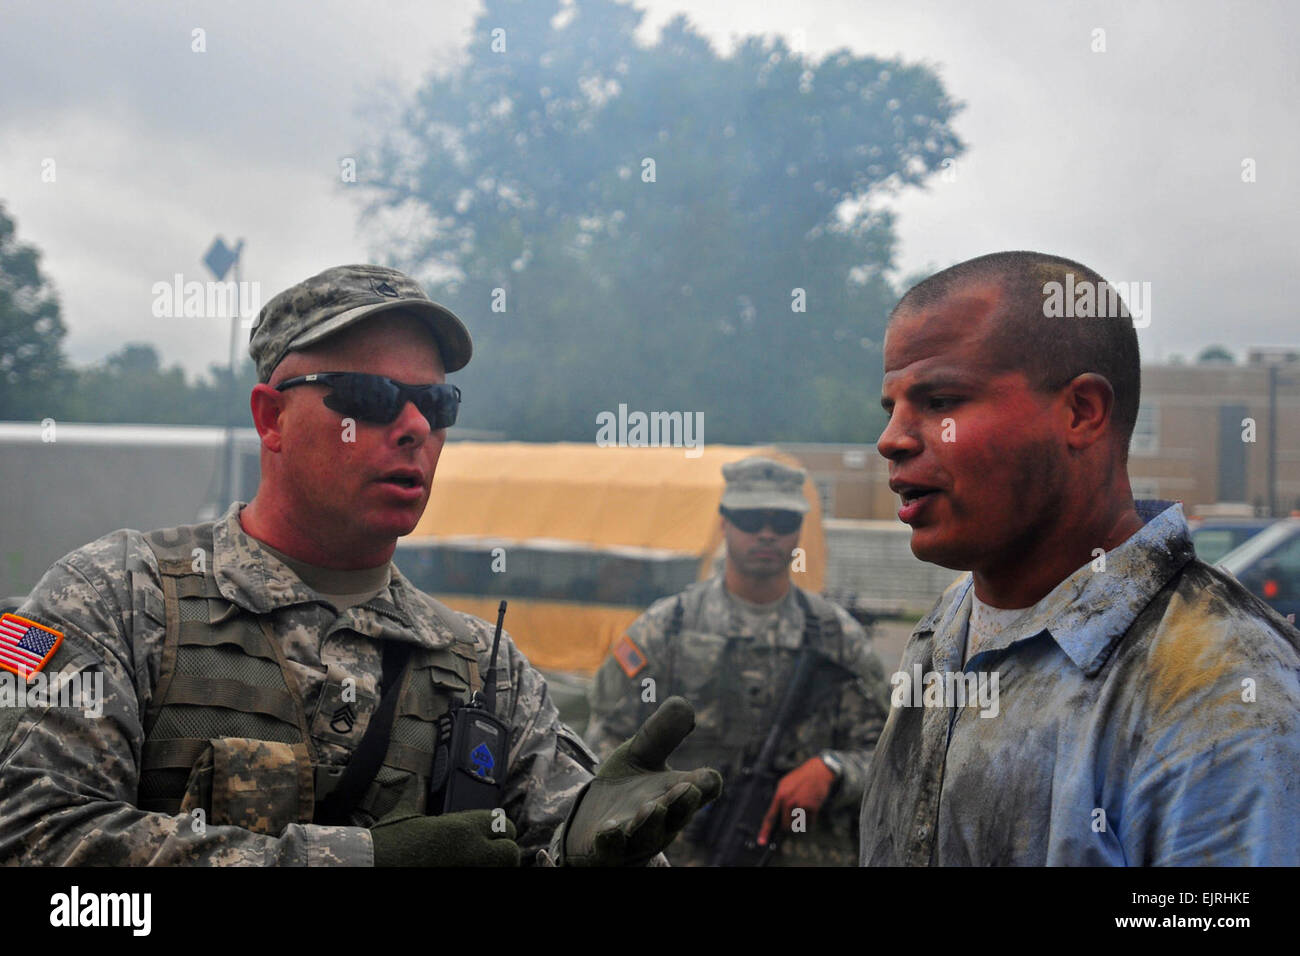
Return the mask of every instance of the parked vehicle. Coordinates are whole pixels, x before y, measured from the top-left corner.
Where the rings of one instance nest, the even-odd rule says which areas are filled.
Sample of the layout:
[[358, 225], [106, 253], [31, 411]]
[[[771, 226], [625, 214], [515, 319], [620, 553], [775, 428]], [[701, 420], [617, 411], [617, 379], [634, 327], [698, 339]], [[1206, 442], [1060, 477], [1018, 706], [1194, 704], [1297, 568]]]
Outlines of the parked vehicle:
[[1232, 574], [1245, 586], [1284, 616], [1294, 616], [1300, 609], [1300, 517], [1278, 520], [1220, 559], [1217, 564]]
[[1189, 521], [1192, 539], [1198, 558], [1210, 564], [1217, 564], [1222, 557], [1274, 523], [1275, 519], [1263, 518], [1194, 518]]

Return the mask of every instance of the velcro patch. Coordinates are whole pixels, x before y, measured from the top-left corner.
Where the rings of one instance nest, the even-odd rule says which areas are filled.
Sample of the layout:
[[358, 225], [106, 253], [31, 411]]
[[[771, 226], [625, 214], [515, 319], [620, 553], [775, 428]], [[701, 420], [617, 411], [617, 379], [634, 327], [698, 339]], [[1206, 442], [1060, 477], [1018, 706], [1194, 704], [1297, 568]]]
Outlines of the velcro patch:
[[632, 678], [647, 666], [647, 658], [629, 637], [625, 635], [612, 648], [613, 655], [628, 678]]
[[16, 674], [28, 680], [48, 663], [62, 642], [63, 634], [38, 623], [6, 612], [0, 618], [0, 668]]

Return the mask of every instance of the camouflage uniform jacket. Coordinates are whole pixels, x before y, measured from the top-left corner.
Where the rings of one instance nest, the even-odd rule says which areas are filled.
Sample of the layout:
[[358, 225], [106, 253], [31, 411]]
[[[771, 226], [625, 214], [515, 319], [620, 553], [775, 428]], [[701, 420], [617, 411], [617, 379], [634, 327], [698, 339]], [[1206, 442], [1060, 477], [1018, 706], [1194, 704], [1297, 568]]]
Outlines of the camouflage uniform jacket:
[[[999, 635], [991, 637], [962, 665], [972, 586], [969, 574], [954, 583], [917, 627], [907, 645], [862, 805], [861, 862], [865, 865], [1300, 865], [1300, 633], [1230, 577], [1196, 559], [1179, 504], [1137, 502], [1146, 527], [1105, 555], [1104, 571], [1095, 561], [1083, 566]], [[998, 680], [995, 707], [937, 693], [938, 680], [923, 679], [936, 693], [917, 697], [917, 676], [963, 674]]]
[[[645, 680], [653, 679], [656, 702], [678, 693], [696, 708], [697, 727], [670, 759], [676, 769], [712, 766], [724, 773], [724, 799], [740, 768], [757, 756], [792, 675], [804, 634], [804, 616], [793, 587], [774, 611], [770, 627], [759, 633], [738, 613], [720, 575], [653, 604], [629, 629], [627, 637], [647, 662], [630, 676], [614, 655], [596, 673], [590, 696], [592, 716], [586, 737], [603, 759], [652, 711]], [[825, 628], [809, 690], [797, 706], [773, 762], [782, 774], [827, 751], [843, 763], [843, 774], [815, 822], [810, 813], [806, 833], [786, 833], [777, 863], [851, 865], [856, 859], [856, 813], [872, 751], [888, 710], [888, 690], [881, 665], [863, 628], [841, 608], [819, 598], [819, 606], [833, 608], [839, 628]], [[708, 825], [711, 807], [701, 811], [690, 829], [665, 852], [674, 866], [708, 863], [708, 848], [690, 837]], [[684, 607], [680, 632], [668, 639], [678, 598]]]
[[[80, 673], [103, 675], [102, 717], [64, 706], [0, 707], [0, 863], [142, 865], [371, 865], [374, 850], [368, 829], [292, 822], [275, 836], [225, 824], [194, 828], [190, 815], [146, 812], [137, 806], [145, 714], [158, 684], [165, 630], [164, 598], [155, 554], [139, 531], [119, 530], [68, 554], [48, 571], [18, 613], [66, 635], [46, 670], [63, 680]], [[352, 752], [329, 727], [330, 715], [321, 700], [327, 674], [342, 668], [362, 687], [379, 691], [382, 642], [396, 640], [427, 648], [445, 646], [453, 639], [427, 598], [392, 567], [390, 585], [374, 599], [340, 614], [240, 527], [238, 503], [210, 527], [214, 551], [208, 558], [223, 598], [267, 621], [302, 700], [318, 758], [326, 765], [344, 765]], [[497, 710], [511, 727], [503, 808], [517, 827], [525, 863], [546, 848], [591, 774], [594, 758], [576, 734], [561, 722], [541, 676], [504, 633], [496, 668]], [[487, 680], [493, 625], [468, 615], [459, 615], [476, 642], [479, 671]], [[357, 724], [362, 726], [379, 702], [377, 693], [356, 696]]]

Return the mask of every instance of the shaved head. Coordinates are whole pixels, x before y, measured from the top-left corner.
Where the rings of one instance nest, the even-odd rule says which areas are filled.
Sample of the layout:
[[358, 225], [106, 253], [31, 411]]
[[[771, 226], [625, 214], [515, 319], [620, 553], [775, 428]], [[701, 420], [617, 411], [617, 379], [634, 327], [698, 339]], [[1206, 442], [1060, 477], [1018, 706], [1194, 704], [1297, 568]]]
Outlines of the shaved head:
[[[1140, 392], [1140, 362], [1137, 338], [1129, 310], [1112, 286], [1091, 268], [1063, 257], [1028, 251], [998, 252], [968, 260], [936, 273], [906, 292], [890, 316], [922, 314], [957, 296], [978, 295], [980, 287], [996, 286], [1001, 291], [993, 317], [995, 321], [988, 356], [1000, 371], [1021, 370], [1035, 389], [1053, 393], [1082, 373], [1098, 373], [1110, 383], [1115, 399], [1112, 423], [1120, 452], [1125, 459], [1136, 419]], [[1097, 306], [1092, 316], [1063, 316], [1048, 307], [1053, 282], [1058, 288], [1091, 286]]]

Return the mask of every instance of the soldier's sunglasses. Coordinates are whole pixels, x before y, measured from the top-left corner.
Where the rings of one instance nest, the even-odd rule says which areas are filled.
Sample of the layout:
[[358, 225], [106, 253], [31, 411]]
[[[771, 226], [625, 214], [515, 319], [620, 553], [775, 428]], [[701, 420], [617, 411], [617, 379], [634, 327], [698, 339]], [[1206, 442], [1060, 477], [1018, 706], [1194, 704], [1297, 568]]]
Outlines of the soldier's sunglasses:
[[332, 390], [322, 399], [325, 406], [345, 416], [372, 423], [387, 424], [395, 420], [409, 400], [423, 414], [435, 431], [455, 424], [461, 399], [460, 388], [449, 384], [409, 385], [373, 374], [350, 372], [322, 372], [291, 378], [275, 387], [281, 391], [299, 385], [310, 384], [325, 385]]
[[727, 520], [741, 531], [750, 534], [757, 533], [765, 526], [770, 526], [777, 535], [789, 534], [799, 529], [803, 519], [802, 513], [786, 510], [750, 509], [733, 510], [722, 508], [721, 513]]

